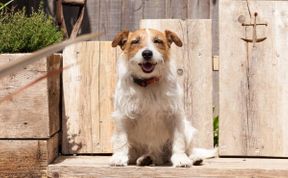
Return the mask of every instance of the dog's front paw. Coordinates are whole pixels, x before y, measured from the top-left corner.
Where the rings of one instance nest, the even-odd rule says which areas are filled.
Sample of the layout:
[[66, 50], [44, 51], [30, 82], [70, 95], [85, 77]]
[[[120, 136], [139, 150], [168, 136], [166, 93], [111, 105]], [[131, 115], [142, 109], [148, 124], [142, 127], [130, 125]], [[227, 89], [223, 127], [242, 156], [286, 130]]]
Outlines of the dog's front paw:
[[113, 155], [110, 160], [110, 166], [127, 166], [128, 164], [128, 159], [129, 161], [128, 155], [122, 154], [113, 154]]
[[190, 167], [192, 166], [192, 162], [185, 153], [179, 153], [177, 154], [173, 154], [171, 158], [171, 161], [174, 167]]

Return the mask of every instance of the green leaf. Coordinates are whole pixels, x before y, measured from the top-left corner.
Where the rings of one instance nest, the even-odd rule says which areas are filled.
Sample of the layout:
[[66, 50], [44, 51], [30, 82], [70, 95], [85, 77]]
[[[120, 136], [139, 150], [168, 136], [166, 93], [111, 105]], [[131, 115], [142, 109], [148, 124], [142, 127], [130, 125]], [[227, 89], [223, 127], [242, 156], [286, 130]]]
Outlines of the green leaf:
[[4, 13], [0, 13], [0, 53], [11, 53], [28, 52], [32, 52], [58, 42], [62, 41], [63, 37], [63, 33], [54, 25], [53, 20], [44, 13], [43, 6], [36, 11], [33, 11], [30, 16], [25, 16], [26, 12], [25, 8], [17, 12]]

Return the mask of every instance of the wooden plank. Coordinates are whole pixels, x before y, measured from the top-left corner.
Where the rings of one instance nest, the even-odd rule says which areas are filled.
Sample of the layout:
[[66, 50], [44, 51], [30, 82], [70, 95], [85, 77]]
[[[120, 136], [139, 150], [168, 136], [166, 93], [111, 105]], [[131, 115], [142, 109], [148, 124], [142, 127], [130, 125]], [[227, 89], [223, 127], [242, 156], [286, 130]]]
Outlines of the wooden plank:
[[187, 14], [188, 12], [188, 18], [195, 19], [209, 19], [210, 17], [210, 0], [188, 0], [188, 9]]
[[112, 98], [114, 91], [114, 82], [116, 78], [115, 73], [116, 51], [117, 50], [111, 47], [111, 42], [85, 42], [66, 48], [63, 55], [64, 61], [64, 66], [75, 63], [79, 64], [74, 67], [63, 72], [64, 107], [63, 136], [63, 147], [62, 151], [64, 154], [99, 153], [111, 153], [111, 146], [110, 139], [112, 127], [111, 120], [111, 114], [113, 110]]
[[[59, 116], [60, 94], [60, 78], [59, 74], [43, 80], [28, 88], [12, 98], [12, 99], [1, 104], [0, 111], [0, 138], [47, 138], [59, 130], [59, 124], [60, 120]], [[12, 93], [18, 89], [24, 86], [43, 75], [47, 74], [47, 71], [51, 71], [60, 67], [61, 59], [61, 55], [55, 55], [47, 59], [43, 59], [35, 63], [24, 68], [20, 72], [11, 74], [8, 76], [0, 80], [0, 99]], [[17, 60], [18, 57], [30, 54], [2, 54], [0, 57], [0, 66], [11, 61]]]
[[[100, 31], [100, 27], [99, 23], [100, 19], [100, 0], [88, 0], [86, 3], [86, 13], [84, 17], [83, 24], [81, 28], [80, 34], [94, 32], [102, 32], [104, 31]], [[67, 16], [69, 16], [69, 13], [67, 13]], [[97, 38], [98, 40], [100, 39], [98, 38]]]
[[[60, 89], [61, 81], [61, 74], [57, 74], [59, 75], [54, 75], [50, 77], [47, 79], [48, 91], [48, 99], [49, 105], [48, 103], [49, 113], [49, 132], [50, 132], [49, 136], [59, 131], [61, 126], [60, 125], [60, 120], [61, 110], [60, 112], [61, 104], [61, 87]], [[48, 71], [51, 71], [59, 69], [62, 65], [62, 54], [54, 54], [56, 55], [49, 56], [47, 59], [48, 67], [47, 65]]]
[[241, 37], [248, 38], [252, 38], [252, 31], [251, 27], [242, 27], [240, 21], [246, 17], [245, 23], [250, 22], [246, 1], [230, 1], [226, 0], [220, 2], [220, 30], [224, 35], [220, 35], [220, 57], [221, 61], [220, 66], [220, 155], [270, 156], [288, 157], [288, 123], [286, 118], [288, 117], [288, 104], [286, 99], [288, 92], [288, 79], [286, 67], [288, 63], [287, 57], [288, 53], [287, 49], [288, 41], [287, 37], [288, 15], [287, 13], [288, 3], [279, 1], [249, 1], [251, 13], [258, 12], [257, 21], [263, 23], [268, 23], [267, 27], [257, 27], [257, 33], [258, 37], [262, 37], [266, 36], [268, 40], [258, 43], [253, 49], [252, 44], [248, 44], [240, 39]]
[[[66, 48], [63, 52], [63, 66], [66, 66], [76, 64], [76, 66], [63, 72], [63, 94], [64, 100], [63, 127], [62, 152], [65, 154], [92, 152], [93, 148], [92, 139], [95, 140], [94, 135], [92, 135], [92, 127], [99, 128], [99, 125], [92, 125], [92, 118], [98, 119], [99, 114], [97, 109], [91, 112], [91, 108], [97, 108], [98, 103], [93, 103], [94, 99], [98, 99], [98, 92], [91, 92], [93, 89], [98, 88], [98, 75], [97, 71], [99, 67], [99, 42], [84, 42]], [[100, 141], [98, 135], [96, 140]]]
[[109, 167], [108, 165], [110, 156], [79, 156], [77, 157], [62, 157], [57, 160], [56, 163], [49, 165], [48, 172], [48, 176], [52, 178], [60, 177], [67, 178], [85, 177], [85, 176], [101, 178], [104, 177], [130, 177], [139, 178], [144, 176], [147, 177], [181, 177], [185, 178], [192, 177], [260, 177], [287, 177], [288, 173], [288, 159], [254, 159], [232, 158], [220, 158], [208, 160], [205, 160], [202, 166], [195, 166], [191, 168], [175, 168], [168, 166], [163, 167], [159, 166], [155, 167], [151, 166], [141, 167], [134, 166], [122, 167]]
[[212, 122], [213, 118], [212, 93], [212, 43], [211, 24], [211, 20], [187, 20], [187, 29], [188, 35], [187, 41], [188, 57], [186, 61], [184, 61], [184, 71], [186, 71], [184, 78], [184, 101], [186, 113], [187, 117], [191, 120], [194, 127], [198, 130], [198, 134], [195, 138], [195, 142], [196, 146], [208, 148], [213, 148], [213, 126]]
[[119, 32], [121, 27], [121, 0], [107, 0], [103, 1], [99, 1], [100, 9], [99, 8], [100, 12], [99, 21], [97, 25], [99, 25], [99, 32], [103, 32], [105, 33], [98, 38], [101, 40], [112, 40], [117, 32]]
[[175, 19], [181, 19], [183, 20], [188, 18], [188, 0], [166, 0], [166, 18]]
[[147, 1], [143, 1], [143, 18], [146, 19], [156, 19], [165, 18], [167, 16], [166, 13], [166, 4], [165, 0], [145, 0]]
[[47, 176], [47, 170], [48, 164], [55, 160], [58, 155], [58, 134], [55, 134], [53, 137], [47, 140], [0, 140], [0, 177], [39, 177], [43, 176], [43, 177]]
[[219, 55], [219, 0], [210, 0], [210, 19], [212, 19], [212, 55]]
[[100, 150], [93, 150], [96, 152], [107, 153], [111, 153], [112, 151], [111, 141], [113, 128], [112, 123], [112, 119], [111, 114], [114, 109], [113, 104], [114, 106], [114, 98], [113, 98], [115, 90], [116, 76], [116, 58], [119, 56], [116, 56], [116, 50], [113, 48], [111, 48], [111, 41], [101, 42], [100, 47], [100, 52], [101, 50], [100, 56], [99, 79], [99, 108], [100, 114], [99, 118], [100, 126], [100, 139], [101, 145]]
[[[176, 19], [184, 19], [191, 18], [195, 19], [200, 18], [208, 19], [210, 14], [210, 0], [141, 0], [107, 0], [103, 1], [97, 0], [92, 1], [87, 1], [87, 12], [85, 12], [84, 21], [83, 25], [80, 32], [81, 34], [89, 32], [104, 32], [104, 35], [97, 39], [102, 40], [111, 40], [117, 32], [126, 29], [130, 30], [134, 30], [138, 28], [140, 19], [165, 19], [169, 18]], [[78, 12], [79, 7], [64, 6], [64, 14], [67, 24], [67, 28], [69, 32], [72, 30], [72, 23], [75, 22]]]
[[133, 31], [139, 28], [139, 23], [140, 21], [143, 17], [143, 7], [144, 1], [140, 0], [122, 0], [121, 19], [121, 30], [128, 30]]
[[184, 45], [181, 49], [172, 44], [171, 51], [172, 58], [177, 56], [176, 62], [178, 77], [184, 91], [184, 104], [187, 117], [191, 120], [193, 125], [199, 130], [197, 137], [195, 137], [195, 145], [202, 147], [210, 148], [213, 147], [212, 124], [212, 84], [211, 39], [211, 20], [189, 20], [185, 21], [179, 20], [162, 20], [156, 19], [154, 20], [142, 20], [140, 24], [140, 28], [148, 28], [146, 27], [162, 30], [168, 29], [177, 33], [182, 40]]

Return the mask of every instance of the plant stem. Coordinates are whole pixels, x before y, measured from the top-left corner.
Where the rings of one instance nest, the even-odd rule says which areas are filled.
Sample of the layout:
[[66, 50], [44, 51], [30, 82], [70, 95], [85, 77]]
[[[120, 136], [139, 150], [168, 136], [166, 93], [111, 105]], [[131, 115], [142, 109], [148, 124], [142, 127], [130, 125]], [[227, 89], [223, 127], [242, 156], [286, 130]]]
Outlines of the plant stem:
[[0, 7], [0, 11], [1, 10], [7, 6], [15, 0], [11, 0], [5, 4], [4, 5]]

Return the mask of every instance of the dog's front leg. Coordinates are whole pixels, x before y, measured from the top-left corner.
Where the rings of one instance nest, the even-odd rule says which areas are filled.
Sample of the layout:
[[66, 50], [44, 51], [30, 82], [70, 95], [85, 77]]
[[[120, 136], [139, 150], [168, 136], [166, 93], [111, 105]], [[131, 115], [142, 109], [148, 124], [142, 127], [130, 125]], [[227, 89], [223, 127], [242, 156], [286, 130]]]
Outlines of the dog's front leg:
[[116, 122], [116, 130], [112, 138], [113, 154], [110, 161], [110, 165], [113, 166], [127, 166], [129, 159], [129, 155], [128, 157], [129, 152], [129, 148], [128, 144], [127, 133], [126, 134], [125, 129], [122, 128], [121, 124]]
[[186, 144], [184, 130], [185, 125], [181, 123], [182, 119], [177, 127], [175, 128], [174, 133], [172, 149], [172, 154], [171, 161], [174, 167], [188, 167], [192, 166], [192, 162], [188, 157], [186, 153]]

